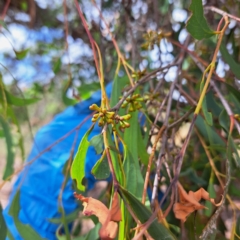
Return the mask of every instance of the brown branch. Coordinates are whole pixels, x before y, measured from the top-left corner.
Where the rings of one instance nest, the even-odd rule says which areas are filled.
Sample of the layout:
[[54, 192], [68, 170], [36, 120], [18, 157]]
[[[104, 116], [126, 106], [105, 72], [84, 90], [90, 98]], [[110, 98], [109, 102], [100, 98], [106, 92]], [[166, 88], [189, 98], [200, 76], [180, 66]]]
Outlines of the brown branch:
[[0, 17], [0, 20], [4, 20], [6, 14], [8, 10], [11, 0], [7, 0], [6, 4], [5, 5], [2, 13]]
[[233, 19], [239, 22], [240, 22], [240, 18], [237, 17], [222, 10], [213, 6], [207, 6], [203, 8], [217, 13], [223, 16], [226, 16], [224, 15], [228, 16], [228, 17]]

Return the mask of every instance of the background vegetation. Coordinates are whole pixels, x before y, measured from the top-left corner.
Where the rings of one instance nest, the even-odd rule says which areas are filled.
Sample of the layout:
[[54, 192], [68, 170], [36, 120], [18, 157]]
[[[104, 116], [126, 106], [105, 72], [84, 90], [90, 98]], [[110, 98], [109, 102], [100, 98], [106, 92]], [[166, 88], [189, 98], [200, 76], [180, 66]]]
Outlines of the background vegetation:
[[[102, 227], [94, 218], [95, 227], [87, 236], [76, 237], [77, 233], [55, 234], [61, 239], [93, 239], [99, 236], [103, 239], [136, 239], [142, 238], [155, 239], [239, 239], [240, 233], [239, 206], [238, 201], [240, 196], [239, 181], [240, 173], [239, 138], [240, 128], [239, 55], [240, 21], [239, 17], [240, 5], [239, 1], [203, 1], [199, 0], [187, 1], [154, 0], [142, 1], [138, 0], [106, 1], [62, 1], [6, 0], [0, 2], [1, 16], [1, 48], [0, 67], [1, 71], [0, 86], [0, 136], [5, 143], [6, 161], [1, 187], [16, 174], [13, 167], [15, 156], [20, 156], [24, 161], [28, 148], [23, 133], [30, 132], [30, 140], [35, 129], [47, 122], [55, 114], [68, 106], [88, 98], [95, 90], [102, 89], [102, 106], [91, 105], [90, 109], [94, 112], [92, 121], [104, 129], [93, 144], [103, 155], [93, 170], [95, 175], [112, 173], [112, 181], [101, 199], [109, 209], [105, 209], [97, 199], [83, 198], [85, 187], [82, 183], [85, 174], [81, 171], [89, 143], [87, 139], [90, 129], [84, 137], [70, 169], [71, 177], [76, 180], [76, 198], [85, 203], [90, 210], [98, 217]], [[106, 98], [105, 85], [112, 81], [113, 85], [111, 99]], [[231, 213], [231, 228], [227, 229], [223, 211]], [[97, 212], [93, 207], [100, 203], [101, 213]], [[6, 228], [0, 224], [5, 230], [0, 231], [2, 235], [6, 234]], [[15, 215], [19, 211], [16, 199]], [[164, 196], [158, 198], [161, 189]], [[146, 191], [151, 192], [149, 200]], [[23, 223], [20, 228], [27, 228]]]

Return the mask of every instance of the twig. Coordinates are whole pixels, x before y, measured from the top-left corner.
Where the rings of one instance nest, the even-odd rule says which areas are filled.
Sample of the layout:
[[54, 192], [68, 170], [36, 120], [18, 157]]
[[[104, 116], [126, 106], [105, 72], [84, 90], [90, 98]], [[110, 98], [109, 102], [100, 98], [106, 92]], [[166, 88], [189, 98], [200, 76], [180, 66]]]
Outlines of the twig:
[[228, 17], [233, 19], [239, 22], [240, 22], [240, 18], [237, 17], [222, 10], [213, 6], [205, 6], [207, 7], [203, 7], [206, 9], [217, 13], [223, 16], [226, 16], [224, 15], [228, 16]]
[[88, 28], [87, 24], [80, 7], [78, 2], [79, 1], [75, 0], [75, 4], [80, 17], [86, 32], [87, 32], [88, 37], [92, 48], [95, 64], [97, 71], [99, 79], [101, 79], [101, 74], [99, 70], [99, 65], [95, 49], [94, 42], [94, 41], [90, 32]]
[[17, 170], [12, 174], [5, 180], [0, 184], [0, 189], [4, 186], [7, 181], [8, 181], [14, 176], [23, 170], [25, 167], [30, 165], [46, 152], [47, 152], [53, 148], [56, 145], [62, 141], [70, 135], [75, 131], [80, 129], [85, 123], [87, 120], [91, 118], [93, 114], [91, 114], [84, 118], [84, 119], [80, 124], [73, 129], [57, 140], [49, 146], [43, 150], [41, 152], [31, 159], [26, 163], [19, 169]]
[[[175, 79], [172, 83], [169, 91], [169, 95], [166, 112], [165, 120], [163, 126], [167, 127], [166, 128], [165, 133], [164, 131], [163, 137], [161, 149], [159, 154], [162, 156], [163, 154], [164, 156], [165, 148], [165, 144], [166, 146], [168, 135], [167, 137], [167, 132], [169, 117], [172, 104], [172, 98], [173, 92], [177, 83], [179, 76], [178, 77], [181, 67], [180, 69], [181, 64], [179, 62], [178, 66], [177, 75]], [[156, 164], [157, 168], [154, 180], [152, 197], [151, 202], [152, 203], [154, 203], [154, 199], [155, 199], [157, 195], [158, 185], [158, 181], [159, 181], [157, 172], [160, 172], [160, 159], [162, 158], [159, 158]], [[184, 60], [183, 59], [184, 54], [180, 59]]]
[[219, 206], [218, 208], [209, 221], [206, 226], [203, 230], [203, 231], [199, 238], [205, 240], [217, 230], [216, 226], [216, 222], [218, 217], [224, 206], [228, 190], [229, 184], [230, 184], [231, 174], [230, 164], [228, 159], [226, 159], [226, 184], [224, 189], [223, 198], [221, 204], [220, 208]]
[[155, 141], [152, 147], [151, 153], [148, 161], [148, 165], [145, 178], [143, 193], [142, 198], [142, 203], [145, 204], [147, 189], [149, 179], [150, 175], [151, 168], [155, 152], [157, 144], [159, 140], [162, 135], [163, 131], [165, 130], [165, 126], [162, 126], [162, 127], [159, 131], [157, 136], [156, 137]]
[[[6, 4], [5, 5], [2, 13], [0, 17], [0, 20], [3, 20], [4, 19], [9, 7], [11, 0], [7, 0]], [[0, 26], [1, 28], [1, 24]]]
[[127, 98], [130, 95], [136, 90], [136, 88], [145, 83], [151, 80], [150, 76], [151, 77], [159, 72], [164, 71], [164, 70], [177, 65], [177, 63], [172, 63], [164, 67], [159, 68], [155, 70], [143, 77], [138, 81], [137, 82], [130, 90], [126, 92], [119, 102], [112, 108], [111, 107], [110, 111], [118, 111], [119, 109], [123, 103]]
[[[220, 91], [216, 85], [213, 81], [211, 81], [211, 85], [217, 94], [225, 109], [229, 117], [232, 118], [234, 115], [232, 110], [231, 109], [231, 108], [228, 103], [225, 99]], [[239, 134], [240, 134], [240, 126], [236, 120], [234, 120], [234, 124]]]

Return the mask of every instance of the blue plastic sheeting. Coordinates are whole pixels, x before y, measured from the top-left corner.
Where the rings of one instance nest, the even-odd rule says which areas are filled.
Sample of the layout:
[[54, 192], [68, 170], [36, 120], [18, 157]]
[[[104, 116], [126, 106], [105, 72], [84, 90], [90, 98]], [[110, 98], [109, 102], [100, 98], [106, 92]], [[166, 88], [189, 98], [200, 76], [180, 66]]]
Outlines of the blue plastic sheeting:
[[[48, 219], [53, 218], [60, 218], [60, 214], [58, 210], [58, 198], [64, 179], [63, 168], [69, 158], [72, 147], [74, 147], [74, 155], [83, 136], [92, 124], [91, 117], [77, 130], [73, 132], [63, 139], [63, 137], [82, 123], [85, 118], [89, 116], [92, 112], [88, 107], [94, 103], [100, 106], [101, 98], [101, 92], [97, 91], [89, 99], [74, 106], [69, 107], [63, 112], [59, 114], [47, 125], [41, 128], [36, 135], [32, 150], [26, 162], [34, 161], [22, 171], [14, 185], [10, 199], [10, 204], [15, 192], [20, 188], [20, 207], [19, 220], [24, 223], [30, 225], [43, 238], [50, 240], [56, 239], [55, 233], [59, 225], [49, 222]], [[62, 197], [63, 206], [66, 214], [73, 212], [78, 205], [73, 196], [72, 181], [69, 180], [64, 190]], [[88, 189], [93, 187], [95, 180], [91, 173], [91, 169], [99, 158], [93, 147], [89, 147], [87, 154], [85, 168], [85, 176], [88, 182]], [[3, 212], [6, 223], [12, 234], [15, 240], [20, 240], [24, 239], [19, 234], [16, 228], [12, 217], [8, 215], [10, 205]], [[101, 128], [95, 126], [88, 139], [101, 132]], [[45, 150], [55, 142], [62, 138], [62, 140], [39, 156], [40, 153]], [[107, 94], [110, 95], [112, 86], [110, 83], [106, 88]]]

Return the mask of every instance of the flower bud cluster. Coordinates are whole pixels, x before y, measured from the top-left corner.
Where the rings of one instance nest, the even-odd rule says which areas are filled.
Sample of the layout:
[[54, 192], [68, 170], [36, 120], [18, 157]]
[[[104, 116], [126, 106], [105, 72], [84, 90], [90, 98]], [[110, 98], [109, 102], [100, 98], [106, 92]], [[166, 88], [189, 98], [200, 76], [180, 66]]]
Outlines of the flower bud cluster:
[[124, 131], [125, 128], [129, 128], [130, 126], [130, 124], [126, 121], [128, 120], [132, 117], [131, 116], [132, 115], [128, 114], [122, 116], [116, 115], [115, 119], [115, 123], [118, 124], [119, 122], [120, 126], [120, 130]]
[[135, 94], [131, 96], [130, 96], [126, 99], [122, 105], [122, 108], [124, 108], [128, 106], [129, 104], [129, 111], [132, 112], [136, 110], [139, 110], [142, 106], [140, 102], [143, 102], [144, 100], [139, 94]]
[[136, 79], [137, 80], [141, 79], [142, 77], [146, 75], [146, 69], [142, 70], [144, 71], [139, 71], [141, 70], [132, 73], [132, 77]]
[[152, 101], [156, 99], [159, 99], [159, 93], [154, 93], [156, 94], [150, 93], [148, 93], [144, 95], [144, 101]]
[[89, 108], [91, 110], [96, 111], [98, 112], [94, 114], [92, 120], [92, 122], [97, 122], [98, 120], [98, 125], [101, 127], [105, 125], [103, 124], [120, 124], [120, 129], [124, 129], [130, 127], [130, 124], [126, 121], [129, 120], [131, 117], [130, 113], [122, 116], [117, 115], [116, 113], [112, 111], [108, 111], [107, 109], [98, 107], [96, 104], [92, 104]]

